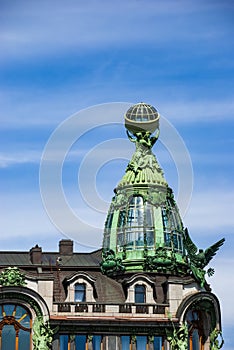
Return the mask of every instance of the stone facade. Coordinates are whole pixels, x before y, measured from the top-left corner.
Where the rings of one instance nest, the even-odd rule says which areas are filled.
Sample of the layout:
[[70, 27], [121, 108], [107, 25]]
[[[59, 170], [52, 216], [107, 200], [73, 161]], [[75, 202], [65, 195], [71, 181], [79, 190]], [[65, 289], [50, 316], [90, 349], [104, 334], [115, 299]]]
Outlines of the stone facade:
[[171, 190], [168, 185], [151, 149], [158, 138], [159, 114], [152, 106], [142, 103], [134, 106], [126, 113], [126, 125], [130, 141], [136, 143], [136, 150], [127, 167], [126, 172], [116, 189], [107, 217], [104, 233], [103, 249], [87, 253], [78, 253], [73, 251], [73, 242], [66, 238], [59, 242], [58, 252], [47, 253], [37, 245], [28, 252], [0, 252], [0, 349], [15, 350], [105, 350], [174, 350], [178, 349], [199, 350], [219, 349], [222, 345], [220, 308], [218, 300], [205, 280], [206, 273], [214, 273], [210, 270], [204, 271], [205, 267], [223, 243], [225, 239], [219, 241], [203, 252], [197, 250], [182, 222]]

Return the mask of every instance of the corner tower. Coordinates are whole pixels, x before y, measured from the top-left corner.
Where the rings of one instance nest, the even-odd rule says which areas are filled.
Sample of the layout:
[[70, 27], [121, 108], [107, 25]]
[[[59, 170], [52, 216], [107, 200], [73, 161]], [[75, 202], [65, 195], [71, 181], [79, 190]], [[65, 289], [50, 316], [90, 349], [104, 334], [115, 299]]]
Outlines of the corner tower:
[[[152, 149], [159, 136], [159, 123], [160, 115], [154, 107], [145, 103], [138, 103], [130, 108], [125, 115], [125, 125], [129, 140], [135, 144], [136, 149], [126, 169], [125, 174], [114, 191], [115, 195], [112, 200], [105, 224], [103, 247], [103, 253], [104, 261], [102, 265], [103, 269], [110, 272], [117, 272], [118, 269], [128, 271], [144, 271], [148, 270], [166, 272], [183, 272], [186, 268], [186, 260], [183, 239], [184, 232], [183, 225], [172, 191], [165, 180], [163, 172], [158, 163]], [[112, 268], [117, 271], [112, 271], [111, 262], [114, 255], [119, 265]]]
[[128, 164], [124, 175], [115, 189], [113, 198], [109, 209], [105, 225], [103, 244], [103, 258], [101, 264], [102, 272], [113, 277], [124, 273], [145, 272], [179, 276], [192, 276], [202, 289], [206, 283], [205, 277], [206, 273], [210, 276], [214, 273], [214, 269], [203, 270], [224, 242], [223, 238], [204, 251], [196, 247], [189, 235], [188, 230], [184, 228], [174, 197], [173, 192], [166, 182], [163, 172], [158, 163], [152, 149], [159, 136], [159, 123], [160, 115], [153, 106], [142, 102], [130, 107], [124, 116], [128, 139], [135, 144], [136, 148], [131, 160]]

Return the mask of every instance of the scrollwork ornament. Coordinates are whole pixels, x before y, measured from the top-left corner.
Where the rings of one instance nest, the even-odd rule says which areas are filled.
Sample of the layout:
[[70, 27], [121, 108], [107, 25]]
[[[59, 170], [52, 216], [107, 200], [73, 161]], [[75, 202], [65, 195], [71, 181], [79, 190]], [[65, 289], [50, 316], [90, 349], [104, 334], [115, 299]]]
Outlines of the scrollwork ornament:
[[[211, 332], [210, 337], [210, 349], [213, 350], [218, 350], [222, 348], [224, 343], [224, 340], [222, 336], [222, 332], [216, 329], [216, 328]], [[220, 337], [220, 342], [218, 338]]]
[[0, 277], [0, 285], [5, 286], [25, 286], [26, 284], [25, 279], [25, 275], [19, 271], [20, 270], [16, 267], [9, 267], [7, 268], [1, 272]]
[[161, 192], [157, 191], [152, 191], [148, 194], [147, 201], [149, 201], [151, 204], [159, 206], [165, 203], [166, 201], [166, 193]]
[[126, 206], [128, 199], [126, 196], [126, 194], [122, 192], [118, 192], [120, 193], [117, 193], [113, 200], [113, 202], [112, 202], [115, 209]]
[[105, 249], [107, 250], [103, 250], [103, 259], [100, 264], [102, 273], [108, 276], [111, 276], [119, 272], [123, 272], [125, 269], [126, 268], [122, 265], [122, 261], [121, 259], [116, 257], [114, 251], [110, 249]]
[[182, 324], [179, 329], [176, 329], [173, 323], [173, 332], [171, 333], [170, 334], [167, 330], [167, 340], [168, 340], [170, 344], [171, 350], [188, 350], [188, 328], [186, 324]]
[[51, 329], [48, 321], [44, 322], [43, 317], [36, 317], [33, 324], [33, 334], [32, 338], [34, 347], [34, 350], [50, 350], [52, 345], [54, 331], [52, 330]]

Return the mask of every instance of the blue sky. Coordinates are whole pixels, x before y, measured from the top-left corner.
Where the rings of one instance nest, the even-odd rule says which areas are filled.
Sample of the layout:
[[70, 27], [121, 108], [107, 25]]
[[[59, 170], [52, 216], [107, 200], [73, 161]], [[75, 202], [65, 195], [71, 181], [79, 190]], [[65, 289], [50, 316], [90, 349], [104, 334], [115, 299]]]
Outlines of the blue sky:
[[[142, 101], [152, 104], [172, 124], [184, 141], [192, 161], [194, 186], [189, 208], [183, 219], [197, 245], [204, 248], [225, 236], [227, 241], [212, 263], [217, 272], [210, 282], [214, 291], [221, 299], [226, 350], [231, 349], [231, 329], [233, 325], [232, 294], [233, 286], [232, 275], [234, 240], [233, 190], [234, 110], [234, 26], [233, 22], [234, 6], [232, 1], [196, 1], [121, 0], [117, 2], [103, 0], [39, 1], [16, 1], [0, 0], [0, 43], [1, 47], [0, 64], [0, 125], [1, 147], [0, 151], [1, 201], [1, 250], [17, 249], [28, 250], [37, 243], [45, 250], [57, 250], [58, 240], [64, 237], [49, 220], [42, 203], [39, 182], [39, 168], [43, 150], [52, 132], [65, 120], [79, 111], [95, 105], [123, 102], [117, 110], [115, 103], [112, 116], [117, 123], [122, 123], [124, 106]], [[112, 195], [112, 191], [122, 176], [133, 147], [127, 139], [116, 146], [115, 139], [125, 139], [125, 132], [122, 124], [101, 126], [91, 130], [92, 123], [87, 112], [81, 112], [79, 128], [87, 131], [72, 147], [66, 158], [63, 171], [63, 188], [70, 206], [85, 220], [102, 227], [106, 214], [92, 211], [82, 199], [77, 182], [78, 172], [83, 159], [93, 151], [98, 164], [104, 152], [96, 149], [103, 142], [111, 140], [104, 148], [106, 162], [97, 172], [95, 188], [107, 207]], [[173, 160], [165, 146], [158, 142], [154, 149], [170, 186], [178, 195], [178, 174]], [[77, 251], [89, 249], [85, 246], [86, 231], [76, 247]], [[83, 176], [82, 191], [88, 190], [89, 184]], [[101, 228], [94, 243], [101, 245]], [[103, 109], [108, 111], [108, 104]]]

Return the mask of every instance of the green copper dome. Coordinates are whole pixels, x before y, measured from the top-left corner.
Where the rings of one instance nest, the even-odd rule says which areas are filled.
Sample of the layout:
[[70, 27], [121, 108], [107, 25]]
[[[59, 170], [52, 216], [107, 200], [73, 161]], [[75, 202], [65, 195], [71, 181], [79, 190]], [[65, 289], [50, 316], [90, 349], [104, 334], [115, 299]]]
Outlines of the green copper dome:
[[[172, 257], [179, 263], [183, 264], [184, 260], [183, 235], [183, 226], [178, 209], [174, 200], [172, 191], [168, 186], [162, 170], [159, 165], [155, 156], [152, 152], [152, 148], [156, 141], [159, 135], [159, 115], [155, 108], [147, 104], [140, 103], [130, 108], [126, 113], [125, 118], [134, 120], [134, 127], [126, 125], [128, 137], [130, 141], [135, 143], [136, 149], [127, 167], [125, 174], [114, 191], [115, 193], [106, 219], [103, 244], [103, 268], [105, 271], [105, 262], [110, 263], [111, 259], [119, 262], [119, 269], [130, 271], [141, 271], [147, 269], [154, 269], [154, 259], [158, 257], [169, 266], [161, 266], [163, 270], [172, 268]], [[140, 132], [141, 123], [147, 119], [153, 121], [155, 136], [150, 130], [141, 130]], [[139, 128], [135, 127], [137, 122], [140, 124]]]
[[129, 140], [135, 144], [136, 149], [127, 167], [124, 175], [114, 191], [115, 195], [112, 200], [105, 224], [101, 268], [103, 273], [111, 277], [120, 276], [122, 279], [122, 274], [140, 272], [153, 272], [158, 274], [179, 276], [192, 275], [202, 289], [205, 285], [209, 289], [205, 279], [205, 275], [212, 276], [215, 270], [210, 267], [207, 271], [203, 270], [226, 240], [224, 238], [215, 243], [205, 250], [198, 249], [192, 240], [187, 229], [184, 229], [173, 194], [166, 181], [162, 170], [159, 165], [155, 156], [152, 152], [152, 148], [159, 137], [159, 115], [155, 108], [144, 103], [140, 103], [131, 107], [125, 114], [125, 124]]

